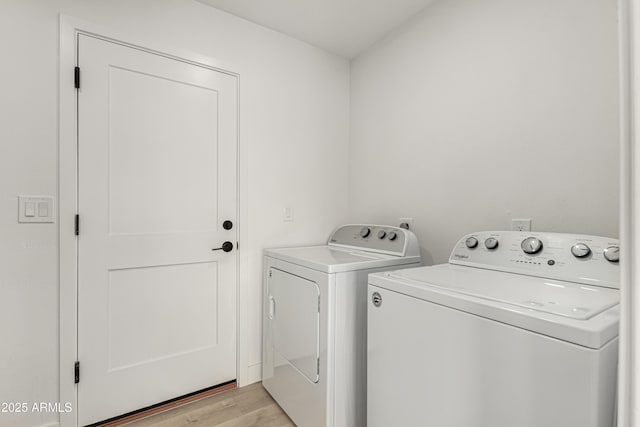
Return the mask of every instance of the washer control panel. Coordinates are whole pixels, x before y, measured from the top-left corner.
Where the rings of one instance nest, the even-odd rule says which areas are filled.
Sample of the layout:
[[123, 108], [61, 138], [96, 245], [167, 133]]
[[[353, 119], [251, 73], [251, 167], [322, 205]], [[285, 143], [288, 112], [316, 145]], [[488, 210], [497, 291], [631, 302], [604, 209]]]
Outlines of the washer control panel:
[[335, 230], [329, 239], [328, 245], [345, 247], [360, 250], [400, 256], [414, 256], [419, 254], [419, 250], [416, 237], [411, 231], [397, 227], [382, 225], [358, 224], [351, 224], [342, 226]]
[[620, 248], [618, 239], [595, 236], [557, 233], [504, 231], [490, 231], [473, 233], [462, 237], [456, 245], [451, 254], [449, 263], [528, 275], [539, 277], [613, 288], [619, 288], [619, 265]]

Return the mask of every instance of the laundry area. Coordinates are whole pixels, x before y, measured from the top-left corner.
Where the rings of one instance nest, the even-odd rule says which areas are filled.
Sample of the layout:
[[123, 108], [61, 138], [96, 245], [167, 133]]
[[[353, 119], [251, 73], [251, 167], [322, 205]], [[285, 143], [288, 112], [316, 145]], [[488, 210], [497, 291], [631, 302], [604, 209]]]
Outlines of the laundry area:
[[0, 7], [3, 58], [0, 139], [0, 322], [4, 325], [0, 349], [0, 427], [163, 426], [201, 425], [330, 427], [399, 426], [472, 427], [632, 427], [640, 425], [637, 358], [637, 221], [636, 78], [633, 0], [304, 0], [4, 0]]

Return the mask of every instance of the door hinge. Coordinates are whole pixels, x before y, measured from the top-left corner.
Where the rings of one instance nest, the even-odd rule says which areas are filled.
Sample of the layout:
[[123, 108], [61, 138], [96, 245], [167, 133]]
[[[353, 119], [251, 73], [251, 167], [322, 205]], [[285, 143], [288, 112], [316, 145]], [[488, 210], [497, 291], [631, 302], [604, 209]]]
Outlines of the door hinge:
[[79, 214], [76, 214], [75, 217], [74, 231], [76, 236], [79, 236], [80, 227], [80, 223]]
[[80, 69], [77, 65], [74, 70], [74, 87], [77, 89], [81, 88], [80, 87]]
[[269, 277], [271, 278], [273, 274], [272, 270], [269, 270]]
[[74, 367], [74, 383], [77, 384], [79, 383], [80, 379], [80, 362], [78, 361], [76, 361]]

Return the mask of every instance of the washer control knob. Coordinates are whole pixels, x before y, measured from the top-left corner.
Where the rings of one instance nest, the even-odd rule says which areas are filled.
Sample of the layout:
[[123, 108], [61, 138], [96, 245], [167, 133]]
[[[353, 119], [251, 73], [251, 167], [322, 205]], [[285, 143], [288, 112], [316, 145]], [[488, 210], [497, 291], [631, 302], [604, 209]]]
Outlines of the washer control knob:
[[476, 248], [478, 246], [478, 242], [477, 238], [473, 237], [470, 237], [465, 240], [465, 244], [467, 248], [472, 249]]
[[522, 241], [521, 246], [522, 250], [527, 254], [535, 254], [541, 251], [543, 247], [543, 243], [540, 239], [533, 237], [528, 237]]
[[377, 235], [379, 239], [384, 239], [387, 233], [383, 230], [382, 230], [378, 232], [378, 235]]
[[586, 244], [582, 243], [577, 243], [571, 247], [571, 253], [577, 258], [582, 258], [586, 257], [591, 253], [591, 249]]
[[487, 238], [484, 243], [486, 248], [490, 250], [494, 250], [495, 249], [499, 246], [499, 242], [496, 238], [490, 237], [491, 238]]
[[392, 231], [388, 233], [388, 238], [390, 241], [394, 241], [397, 237], [397, 233]]
[[608, 246], [604, 251], [604, 258], [613, 263], [615, 263], [619, 262], [619, 253], [620, 249], [619, 246]]
[[360, 233], [359, 233], [362, 238], [365, 238], [369, 236], [371, 232], [371, 229], [368, 227], [363, 227], [360, 231]]

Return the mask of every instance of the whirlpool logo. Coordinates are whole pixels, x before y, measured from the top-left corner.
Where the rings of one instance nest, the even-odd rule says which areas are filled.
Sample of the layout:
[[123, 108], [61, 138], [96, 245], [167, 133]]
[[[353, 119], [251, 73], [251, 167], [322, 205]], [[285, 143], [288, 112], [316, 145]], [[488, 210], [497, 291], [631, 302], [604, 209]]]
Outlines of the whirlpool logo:
[[461, 259], [466, 259], [470, 257], [468, 255], [458, 254], [454, 254], [454, 258]]

